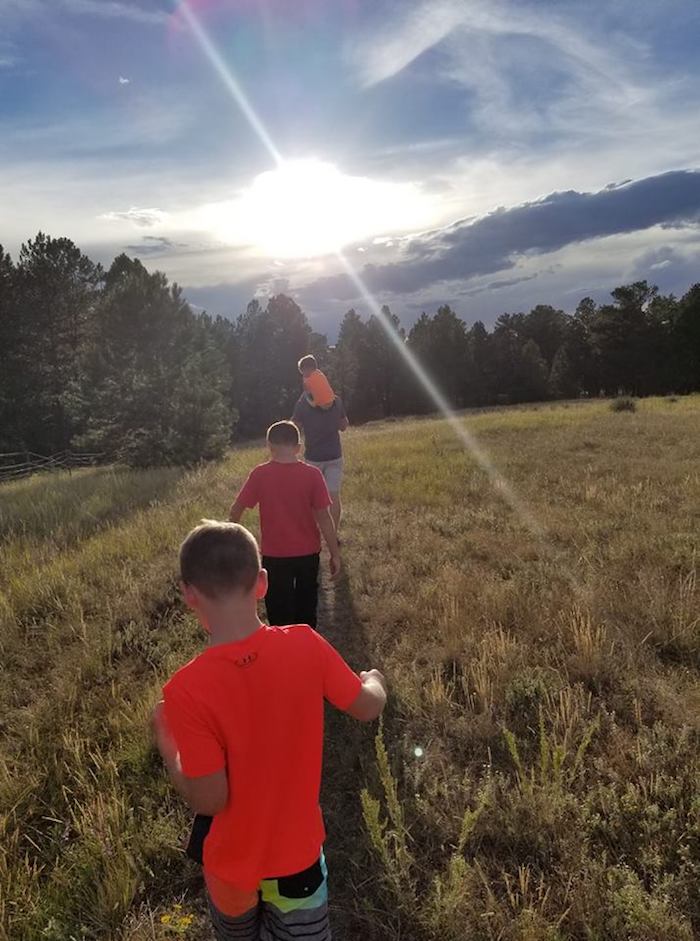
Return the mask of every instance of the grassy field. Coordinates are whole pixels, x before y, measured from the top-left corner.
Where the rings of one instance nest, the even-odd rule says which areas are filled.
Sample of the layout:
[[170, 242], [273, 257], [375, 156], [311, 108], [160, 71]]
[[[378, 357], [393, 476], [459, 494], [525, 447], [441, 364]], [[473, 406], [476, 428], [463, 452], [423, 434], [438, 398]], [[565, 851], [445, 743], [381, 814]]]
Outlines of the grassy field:
[[[347, 433], [343, 576], [334, 586], [324, 581], [321, 627], [356, 668], [381, 667], [390, 681], [392, 697], [381, 731], [329, 713], [324, 789], [335, 936], [339, 941], [687, 941], [700, 936], [700, 587], [697, 582], [700, 517], [700, 397], [641, 401], [635, 413], [613, 413], [605, 402], [499, 410], [464, 418], [544, 532], [535, 536], [501, 498], [443, 421], [421, 420], [377, 424]], [[4, 941], [208, 939], [199, 874], [180, 853], [189, 815], [171, 792], [144, 729], [164, 678], [202, 645], [198, 627], [180, 606], [174, 581], [176, 549], [184, 533], [203, 516], [223, 517], [238, 483], [263, 452], [247, 446], [221, 463], [194, 472], [93, 470], [28, 480], [0, 487], [0, 938]]]

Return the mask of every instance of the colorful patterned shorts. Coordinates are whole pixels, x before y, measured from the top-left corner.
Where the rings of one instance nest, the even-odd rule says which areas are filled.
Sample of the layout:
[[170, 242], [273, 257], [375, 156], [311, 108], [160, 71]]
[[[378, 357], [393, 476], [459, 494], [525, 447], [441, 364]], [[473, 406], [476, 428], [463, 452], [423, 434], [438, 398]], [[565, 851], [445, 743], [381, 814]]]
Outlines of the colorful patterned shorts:
[[[331, 935], [328, 915], [327, 868], [324, 856], [322, 852], [320, 858], [308, 869], [294, 875], [263, 880], [257, 892], [246, 899], [242, 893], [236, 893], [234, 904], [225, 904], [225, 896], [211, 878], [207, 877], [209, 907], [216, 936], [219, 941], [287, 941], [290, 937], [315, 941], [330, 941]], [[248, 907], [241, 914], [226, 914], [218, 908], [211, 896], [216, 896], [218, 904], [225, 908]], [[244, 904], [247, 900], [251, 903], [250, 908]]]

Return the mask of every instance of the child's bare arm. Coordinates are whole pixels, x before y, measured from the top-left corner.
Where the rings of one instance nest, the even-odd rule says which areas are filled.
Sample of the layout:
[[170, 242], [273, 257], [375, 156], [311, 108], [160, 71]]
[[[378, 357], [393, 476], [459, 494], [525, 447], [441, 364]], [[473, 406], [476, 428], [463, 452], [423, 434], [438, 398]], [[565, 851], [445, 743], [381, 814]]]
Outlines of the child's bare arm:
[[330, 567], [331, 575], [334, 579], [338, 574], [341, 567], [339, 547], [334, 524], [328, 507], [324, 507], [326, 508], [314, 510], [314, 516], [320, 531], [330, 553]]
[[177, 745], [167, 725], [162, 701], [155, 707], [152, 718], [152, 727], [157, 747], [160, 752], [173, 785], [194, 812], [214, 816], [222, 810], [228, 802], [228, 781], [225, 769], [206, 775], [194, 778], [188, 777], [183, 773]]
[[369, 671], [360, 673], [360, 677], [362, 681], [362, 688], [356, 699], [346, 711], [352, 717], [365, 722], [372, 721], [380, 716], [386, 704], [387, 696], [386, 681], [383, 675], [375, 668]]
[[237, 524], [246, 508], [237, 497], [231, 506], [229, 513], [229, 521]]

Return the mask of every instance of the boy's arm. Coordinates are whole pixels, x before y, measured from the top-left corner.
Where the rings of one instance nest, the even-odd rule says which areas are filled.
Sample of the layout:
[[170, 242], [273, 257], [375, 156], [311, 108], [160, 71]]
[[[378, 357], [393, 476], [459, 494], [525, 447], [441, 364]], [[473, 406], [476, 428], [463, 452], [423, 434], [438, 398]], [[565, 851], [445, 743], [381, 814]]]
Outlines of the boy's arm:
[[377, 670], [369, 670], [358, 675], [354, 673], [338, 651], [324, 638], [316, 632], [313, 632], [322, 655], [324, 679], [324, 697], [338, 709], [361, 721], [368, 722], [377, 718], [382, 712], [386, 704], [387, 694], [385, 677]]
[[354, 718], [366, 722], [372, 721], [380, 716], [386, 706], [387, 694], [386, 679], [377, 669], [359, 673], [362, 683], [362, 687], [356, 699], [345, 711]]
[[338, 423], [338, 427], [339, 431], [344, 432], [349, 426], [349, 421], [347, 415], [345, 411], [344, 406], [340, 397], [336, 397], [336, 400], [339, 406], [340, 410], [340, 415]]
[[164, 702], [159, 702], [153, 711], [152, 724], [156, 743], [174, 787], [194, 812], [212, 816], [224, 809], [228, 800], [228, 782], [225, 767], [208, 775], [187, 778], [182, 769], [178, 747], [167, 725], [164, 712]]
[[230, 509], [228, 518], [230, 522], [238, 523], [243, 513], [248, 508], [242, 504], [239, 496], [234, 501]]
[[259, 478], [258, 469], [254, 468], [250, 473], [237, 495], [229, 511], [229, 522], [238, 523], [244, 511], [254, 507], [258, 504], [260, 495], [259, 490]]
[[314, 517], [330, 554], [330, 569], [331, 577], [334, 578], [339, 574], [341, 567], [340, 553], [334, 524], [328, 507], [324, 507], [320, 509], [314, 509]]

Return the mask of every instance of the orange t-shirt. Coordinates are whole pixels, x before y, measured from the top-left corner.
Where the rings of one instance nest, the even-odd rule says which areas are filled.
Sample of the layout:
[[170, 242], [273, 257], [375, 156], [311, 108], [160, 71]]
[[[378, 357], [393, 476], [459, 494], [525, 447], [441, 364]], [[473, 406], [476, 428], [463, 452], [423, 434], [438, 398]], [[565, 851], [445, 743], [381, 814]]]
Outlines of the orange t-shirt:
[[335, 398], [335, 394], [328, 379], [320, 369], [316, 369], [306, 377], [303, 381], [305, 391], [310, 394], [313, 400], [313, 405], [319, 407], [331, 406]]
[[325, 834], [319, 801], [323, 740], [324, 698], [340, 709], [347, 709], [360, 693], [361, 681], [329, 643], [307, 625], [280, 627], [263, 626], [244, 641], [210, 647], [175, 673], [164, 688], [165, 718], [178, 746], [183, 773], [190, 778], [211, 774], [225, 767], [228, 773], [229, 799], [226, 808], [215, 816], [204, 846], [204, 869], [213, 875], [244, 890], [255, 890], [262, 879], [302, 872], [318, 858]]

